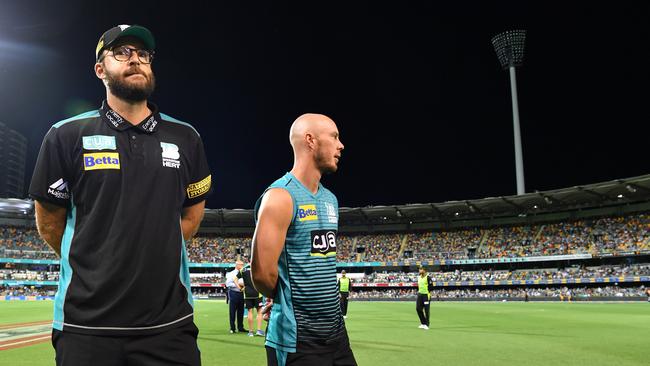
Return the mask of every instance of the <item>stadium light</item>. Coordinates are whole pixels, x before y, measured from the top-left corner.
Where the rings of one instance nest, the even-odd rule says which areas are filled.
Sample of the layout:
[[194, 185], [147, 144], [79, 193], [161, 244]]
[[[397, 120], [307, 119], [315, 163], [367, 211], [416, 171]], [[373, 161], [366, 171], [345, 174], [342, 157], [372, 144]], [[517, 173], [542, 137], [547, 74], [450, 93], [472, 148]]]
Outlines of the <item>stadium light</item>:
[[491, 39], [498, 58], [503, 68], [509, 70], [512, 98], [513, 122], [515, 149], [516, 174], [517, 188], [517, 195], [525, 194], [524, 170], [523, 165], [523, 156], [521, 142], [519, 115], [517, 96], [515, 67], [522, 65], [523, 61], [526, 31], [524, 30], [511, 30], [498, 34]]

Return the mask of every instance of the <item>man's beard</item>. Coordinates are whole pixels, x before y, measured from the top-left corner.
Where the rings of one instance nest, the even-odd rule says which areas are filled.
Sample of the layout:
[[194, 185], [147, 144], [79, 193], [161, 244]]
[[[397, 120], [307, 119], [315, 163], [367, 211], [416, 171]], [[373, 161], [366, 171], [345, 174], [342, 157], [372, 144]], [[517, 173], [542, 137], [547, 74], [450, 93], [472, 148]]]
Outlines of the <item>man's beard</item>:
[[111, 93], [120, 99], [130, 102], [139, 102], [147, 100], [153, 92], [155, 88], [155, 78], [152, 72], [149, 76], [150, 78], [141, 73], [147, 80], [145, 85], [130, 83], [126, 82], [123, 77], [117, 77], [106, 72], [106, 79], [107, 85]]
[[333, 173], [337, 171], [338, 167], [337, 165], [331, 166], [326, 163], [328, 159], [323, 155], [319, 152], [317, 152], [315, 157], [316, 165], [321, 174], [324, 175]]

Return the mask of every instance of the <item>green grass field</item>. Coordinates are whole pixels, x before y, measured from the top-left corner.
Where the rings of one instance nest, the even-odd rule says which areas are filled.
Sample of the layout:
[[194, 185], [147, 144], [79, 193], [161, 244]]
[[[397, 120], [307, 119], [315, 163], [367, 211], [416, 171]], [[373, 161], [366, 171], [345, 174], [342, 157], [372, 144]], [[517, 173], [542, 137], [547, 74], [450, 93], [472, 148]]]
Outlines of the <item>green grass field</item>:
[[[650, 338], [650, 304], [644, 303], [431, 303], [431, 330], [420, 330], [414, 302], [351, 302], [346, 322], [353, 350], [359, 364], [376, 366], [443, 365], [590, 365], [649, 365], [648, 344]], [[244, 334], [229, 334], [227, 305], [223, 302], [197, 301], [195, 317], [200, 330], [199, 343], [204, 365], [266, 365], [262, 337], [249, 338]], [[0, 325], [51, 319], [52, 302], [0, 302]], [[38, 366], [54, 364], [54, 352], [49, 342], [23, 348], [0, 351], [0, 365], [31, 365]], [[226, 354], [235, 355], [224, 359]]]

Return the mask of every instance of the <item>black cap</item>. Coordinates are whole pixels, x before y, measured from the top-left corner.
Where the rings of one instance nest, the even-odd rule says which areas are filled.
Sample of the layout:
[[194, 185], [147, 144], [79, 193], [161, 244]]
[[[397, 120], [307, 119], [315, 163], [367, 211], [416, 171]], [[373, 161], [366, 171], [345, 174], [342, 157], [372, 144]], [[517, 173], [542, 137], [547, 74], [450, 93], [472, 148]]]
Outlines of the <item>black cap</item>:
[[147, 50], [154, 50], [155, 46], [154, 38], [151, 32], [145, 27], [137, 25], [119, 25], [110, 29], [103, 33], [98, 42], [96, 49], [96, 60], [99, 60], [99, 57], [104, 49], [108, 48], [117, 40], [126, 36], [131, 36], [137, 38], [142, 41]]

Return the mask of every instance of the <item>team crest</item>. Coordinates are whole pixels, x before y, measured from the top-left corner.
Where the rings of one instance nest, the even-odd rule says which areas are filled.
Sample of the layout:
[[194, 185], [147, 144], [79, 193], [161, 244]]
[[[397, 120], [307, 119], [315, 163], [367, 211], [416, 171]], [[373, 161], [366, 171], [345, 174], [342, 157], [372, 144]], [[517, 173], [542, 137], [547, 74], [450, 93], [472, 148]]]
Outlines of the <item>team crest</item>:
[[160, 142], [162, 150], [162, 165], [166, 167], [180, 169], [180, 154], [178, 146], [174, 144], [170, 143]]

